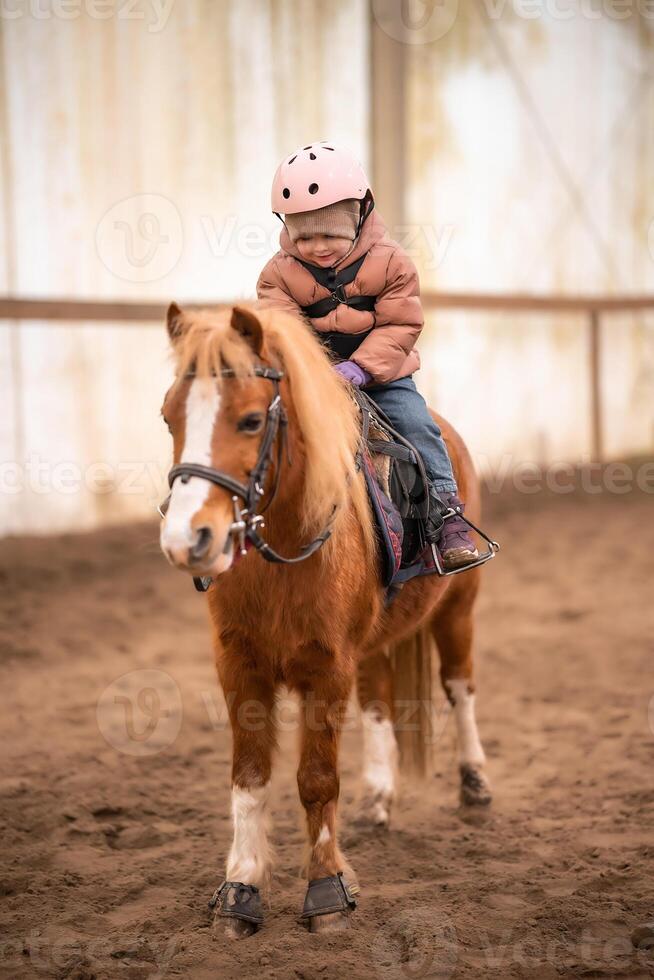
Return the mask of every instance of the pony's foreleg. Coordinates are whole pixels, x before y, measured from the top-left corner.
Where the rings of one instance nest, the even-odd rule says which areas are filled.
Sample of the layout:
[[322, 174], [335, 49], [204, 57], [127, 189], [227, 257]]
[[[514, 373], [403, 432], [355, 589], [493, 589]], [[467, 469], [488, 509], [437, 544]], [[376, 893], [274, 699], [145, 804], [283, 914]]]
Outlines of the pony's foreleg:
[[[233, 839], [226, 864], [226, 881], [240, 883], [260, 889], [268, 887], [272, 862], [268, 838], [268, 799], [271, 771], [271, 757], [275, 742], [274, 713], [274, 687], [271, 680], [261, 676], [251, 665], [247, 653], [233, 650], [219, 657], [219, 674], [228, 706], [233, 737], [232, 798]], [[257, 926], [244, 919], [226, 917], [226, 932], [236, 938], [252, 933]], [[255, 893], [249, 900], [251, 905], [260, 907], [260, 899]], [[224, 915], [225, 905], [223, 901], [221, 910]]]
[[[349, 909], [346, 894], [338, 876], [343, 874], [348, 887], [356, 889], [352, 872], [337, 844], [337, 810], [339, 791], [338, 752], [342, 725], [354, 676], [346, 676], [332, 665], [329, 673], [323, 671], [319, 683], [313, 682], [311, 692], [302, 694], [302, 721], [300, 761], [297, 776], [300, 799], [306, 814], [309, 843], [309, 854], [306, 866], [306, 873], [310, 884], [305, 905], [305, 911], [311, 931], [344, 927]], [[325, 914], [324, 908], [335, 901], [340, 911]], [[333, 879], [332, 883], [316, 888], [312, 883], [327, 878]], [[311, 663], [312, 652], [307, 652], [308, 663]], [[315, 914], [309, 916], [308, 909], [314, 910]]]
[[391, 808], [396, 793], [398, 756], [398, 748], [393, 725], [393, 671], [389, 658], [380, 652], [366, 658], [359, 665], [357, 683], [358, 698], [362, 713], [363, 739], [363, 784], [362, 817], [376, 826], [385, 827], [389, 825]]
[[462, 583], [448, 595], [432, 621], [431, 628], [437, 645], [441, 663], [441, 680], [446, 694], [453, 707], [457, 732], [461, 783], [461, 799], [463, 803], [473, 805], [486, 805], [491, 802], [492, 796], [489, 782], [485, 772], [485, 754], [479, 736], [475, 714], [475, 688], [473, 680], [473, 660], [472, 656], [473, 622], [472, 609], [476, 592], [476, 583], [474, 579]]

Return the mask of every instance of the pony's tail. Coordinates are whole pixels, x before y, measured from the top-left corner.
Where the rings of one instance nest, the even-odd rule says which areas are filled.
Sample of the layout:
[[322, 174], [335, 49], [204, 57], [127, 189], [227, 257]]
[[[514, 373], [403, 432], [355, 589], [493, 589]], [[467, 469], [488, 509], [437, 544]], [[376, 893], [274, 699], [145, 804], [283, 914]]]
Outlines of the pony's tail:
[[400, 755], [402, 772], [421, 778], [431, 775], [435, 745], [441, 733], [444, 720], [438, 712], [434, 698], [438, 675], [436, 664], [436, 648], [428, 622], [421, 630], [394, 645], [389, 646], [388, 651], [394, 675], [395, 730]]

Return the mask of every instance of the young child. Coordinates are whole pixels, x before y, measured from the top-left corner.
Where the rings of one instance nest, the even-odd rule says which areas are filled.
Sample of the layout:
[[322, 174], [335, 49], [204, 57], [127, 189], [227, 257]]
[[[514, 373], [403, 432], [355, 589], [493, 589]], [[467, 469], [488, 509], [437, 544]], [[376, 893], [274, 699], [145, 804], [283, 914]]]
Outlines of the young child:
[[455, 515], [442, 523], [443, 501], [451, 507], [462, 507], [447, 450], [441, 434], [411, 376], [421, 363], [414, 346], [424, 325], [416, 267], [401, 247], [388, 236], [382, 219], [374, 209], [374, 199], [365, 172], [351, 152], [327, 140], [300, 148], [281, 163], [273, 179], [272, 210], [284, 220], [279, 250], [261, 272], [257, 285], [257, 297], [306, 317], [325, 346], [336, 357], [335, 370], [354, 385], [361, 386], [388, 417], [395, 428], [419, 450], [432, 485], [427, 537], [438, 546], [445, 566], [449, 569], [465, 566], [479, 556], [464, 520]]

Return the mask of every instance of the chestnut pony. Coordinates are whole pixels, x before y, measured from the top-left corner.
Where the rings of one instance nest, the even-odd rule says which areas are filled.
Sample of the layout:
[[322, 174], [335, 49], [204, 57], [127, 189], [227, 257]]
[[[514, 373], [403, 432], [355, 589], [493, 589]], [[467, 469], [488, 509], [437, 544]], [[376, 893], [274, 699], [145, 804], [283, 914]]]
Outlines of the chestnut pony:
[[[211, 576], [213, 583], [207, 592], [218, 672], [229, 710], [233, 739], [232, 799], [233, 841], [226, 866], [226, 885], [217, 901], [231, 936], [249, 935], [261, 923], [259, 889], [267, 884], [271, 865], [267, 836], [267, 798], [275, 740], [275, 699], [280, 686], [298, 694], [300, 716], [299, 797], [306, 813], [309, 849], [306, 873], [309, 882], [304, 917], [311, 929], [342, 928], [352, 907], [353, 875], [337, 844], [338, 764], [339, 731], [350, 694], [357, 680], [364, 725], [363, 807], [371, 824], [387, 825], [396, 789], [397, 744], [394, 733], [393, 673], [386, 649], [429, 625], [439, 650], [442, 683], [454, 712], [459, 743], [462, 800], [469, 804], [490, 802], [484, 755], [475, 722], [472, 674], [472, 614], [479, 581], [478, 568], [452, 577], [429, 576], [409, 581], [386, 609], [378, 575], [377, 546], [363, 477], [354, 464], [361, 430], [354, 401], [309, 328], [292, 315], [256, 304], [219, 310], [180, 310], [174, 303], [167, 313], [176, 376], [161, 409], [174, 441], [174, 464], [187, 472], [171, 473], [172, 488], [161, 530], [161, 546], [170, 563], [194, 576]], [[246, 485], [257, 464], [271, 404], [277, 395], [288, 422], [278, 428], [258, 500], [266, 522], [255, 529], [282, 556], [298, 558], [312, 541], [315, 552], [295, 564], [271, 564], [251, 547], [245, 556], [238, 542], [237, 525], [241, 501], [229, 484]], [[479, 522], [479, 489], [463, 440], [440, 418], [461, 493], [472, 521]], [[227, 476], [226, 486], [205, 477], [203, 467]], [[286, 446], [277, 446], [285, 431]]]

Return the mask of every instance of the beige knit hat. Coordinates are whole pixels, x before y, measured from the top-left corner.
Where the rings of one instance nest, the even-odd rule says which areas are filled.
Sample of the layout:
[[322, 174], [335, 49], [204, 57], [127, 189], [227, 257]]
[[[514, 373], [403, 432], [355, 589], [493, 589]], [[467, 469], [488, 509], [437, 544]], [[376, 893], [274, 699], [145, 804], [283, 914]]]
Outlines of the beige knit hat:
[[285, 215], [285, 224], [292, 242], [296, 242], [301, 237], [316, 235], [327, 235], [344, 238], [354, 242], [356, 236], [360, 214], [360, 202], [356, 199], [347, 199], [312, 211], [308, 211]]

